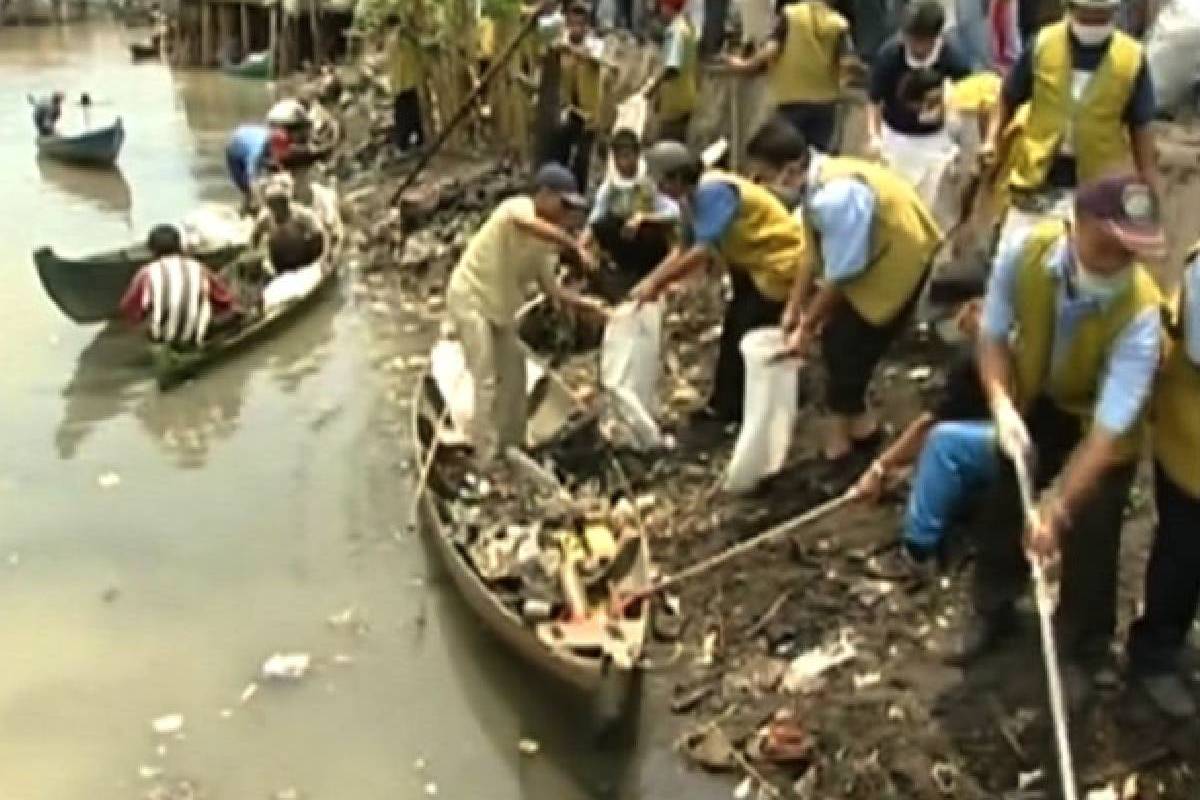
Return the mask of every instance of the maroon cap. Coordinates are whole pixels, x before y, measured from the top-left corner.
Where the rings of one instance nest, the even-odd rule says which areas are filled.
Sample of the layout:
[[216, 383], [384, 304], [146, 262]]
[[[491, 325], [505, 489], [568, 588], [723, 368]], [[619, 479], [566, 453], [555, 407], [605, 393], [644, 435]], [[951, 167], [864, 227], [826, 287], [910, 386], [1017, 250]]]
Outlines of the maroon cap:
[[1161, 224], [1156, 200], [1149, 186], [1139, 176], [1128, 174], [1108, 177], [1091, 182], [1079, 188], [1075, 198], [1076, 215], [1086, 216], [1103, 223], [1111, 234], [1131, 253], [1151, 259], [1162, 258], [1166, 250], [1165, 235]]

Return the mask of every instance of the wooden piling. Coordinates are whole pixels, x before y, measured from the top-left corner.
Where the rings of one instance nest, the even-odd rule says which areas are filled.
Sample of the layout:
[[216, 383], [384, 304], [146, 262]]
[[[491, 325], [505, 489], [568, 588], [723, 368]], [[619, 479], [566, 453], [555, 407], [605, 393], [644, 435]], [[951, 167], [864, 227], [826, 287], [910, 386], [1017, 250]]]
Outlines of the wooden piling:
[[245, 3], [239, 3], [240, 29], [240, 51], [244, 57], [251, 52], [252, 45], [250, 23], [248, 7]]
[[208, 67], [213, 65], [214, 57], [211, 30], [211, 6], [202, 0], [200, 10], [200, 66]]

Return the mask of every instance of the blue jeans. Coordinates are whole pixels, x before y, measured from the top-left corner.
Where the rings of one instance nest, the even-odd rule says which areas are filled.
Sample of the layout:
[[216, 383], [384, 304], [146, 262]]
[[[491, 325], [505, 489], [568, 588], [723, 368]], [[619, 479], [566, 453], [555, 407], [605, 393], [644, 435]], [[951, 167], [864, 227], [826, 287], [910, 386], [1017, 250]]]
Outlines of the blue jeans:
[[937, 423], [931, 431], [920, 455], [907, 508], [904, 529], [904, 544], [914, 553], [925, 554], [936, 553], [955, 518], [964, 508], [971, 497], [986, 487], [996, 476], [999, 457], [996, 450], [994, 428], [990, 421], [949, 421]]

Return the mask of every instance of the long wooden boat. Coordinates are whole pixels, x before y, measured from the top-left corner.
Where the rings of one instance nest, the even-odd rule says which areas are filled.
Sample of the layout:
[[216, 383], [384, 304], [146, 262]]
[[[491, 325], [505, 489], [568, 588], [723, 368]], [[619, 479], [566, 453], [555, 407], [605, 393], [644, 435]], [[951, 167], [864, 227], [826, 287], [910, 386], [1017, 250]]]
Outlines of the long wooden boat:
[[134, 42], [129, 45], [131, 57], [132, 61], [137, 62], [159, 58], [160, 54], [160, 46], [159, 41], [153, 40], [149, 42]]
[[[50, 247], [43, 247], [34, 252], [33, 257], [43, 288], [62, 312], [76, 323], [84, 325], [118, 317], [120, 301], [137, 271], [154, 259], [145, 245], [136, 245], [76, 259], [62, 258]], [[244, 252], [246, 246], [239, 244], [196, 255], [199, 260], [217, 272], [234, 261]]]
[[108, 126], [73, 135], [62, 135], [38, 136], [37, 143], [39, 156], [55, 159], [74, 164], [100, 166], [112, 166], [117, 160], [125, 139], [125, 133], [122, 120], [118, 118]]
[[250, 79], [271, 79], [273, 71], [273, 60], [269, 51], [252, 53], [240, 62], [233, 64], [227, 64], [222, 67], [222, 71], [233, 76]]
[[589, 613], [595, 639], [589, 642], [585, 623], [582, 638], [571, 631], [580, 623], [567, 621], [565, 612], [556, 605], [553, 618], [530, 622], [523, 616], [521, 602], [502, 586], [489, 583], [474, 566], [455, 507], [462, 488], [469, 456], [462, 446], [464, 438], [452, 421], [455, 415], [445, 411], [446, 398], [431, 372], [414, 387], [413, 418], [414, 451], [427, 473], [427, 488], [417, 499], [421, 527], [462, 597], [486, 627], [522, 659], [571, 689], [585, 694], [602, 717], [618, 713], [628, 699], [649, 627], [649, 602], [642, 599], [624, 605], [619, 599], [637, 597], [650, 584], [652, 564], [648, 544], [640, 530], [628, 546], [622, 546], [613, 562], [625, 561], [624, 567], [613, 567], [614, 574]]

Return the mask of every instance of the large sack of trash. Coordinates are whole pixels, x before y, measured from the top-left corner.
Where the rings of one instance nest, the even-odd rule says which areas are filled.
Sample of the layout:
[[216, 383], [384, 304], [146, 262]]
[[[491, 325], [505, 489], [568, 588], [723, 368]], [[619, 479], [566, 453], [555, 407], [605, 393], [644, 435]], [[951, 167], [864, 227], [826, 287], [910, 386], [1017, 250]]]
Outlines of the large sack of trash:
[[762, 481], [778, 472], [784, 465], [790, 445], [797, 414], [798, 374], [797, 362], [790, 359], [782, 360], [777, 357], [784, 345], [784, 336], [780, 327], [755, 329], [743, 337], [740, 347], [746, 367], [743, 423], [725, 474], [723, 487], [727, 492], [740, 493], [752, 491]]
[[248, 243], [253, 223], [242, 217], [233, 208], [211, 205], [205, 205], [187, 214], [178, 226], [185, 250], [191, 253], [207, 253], [233, 246], [243, 246]]
[[1195, 0], [1168, 0], [1159, 13], [1148, 35], [1146, 52], [1159, 110], [1166, 113], [1174, 113], [1184, 104], [1192, 101], [1194, 88], [1200, 79], [1200, 3]]
[[626, 303], [615, 309], [605, 329], [601, 352], [600, 378], [610, 410], [616, 419], [626, 427], [632, 446], [638, 449], [649, 449], [665, 444], [656, 420], [663, 314], [662, 303], [651, 303], [638, 306], [632, 303]]

